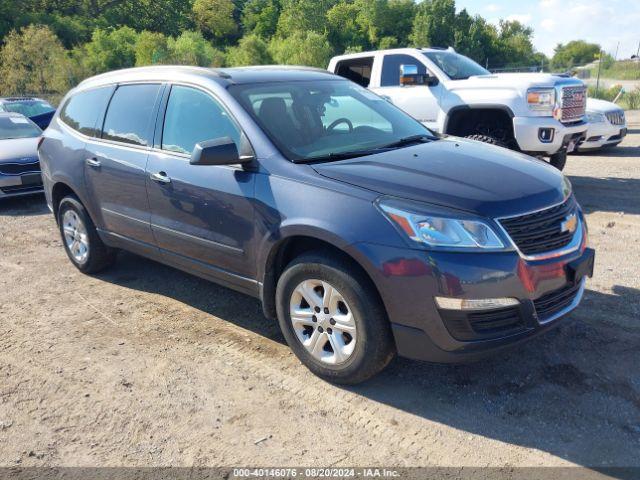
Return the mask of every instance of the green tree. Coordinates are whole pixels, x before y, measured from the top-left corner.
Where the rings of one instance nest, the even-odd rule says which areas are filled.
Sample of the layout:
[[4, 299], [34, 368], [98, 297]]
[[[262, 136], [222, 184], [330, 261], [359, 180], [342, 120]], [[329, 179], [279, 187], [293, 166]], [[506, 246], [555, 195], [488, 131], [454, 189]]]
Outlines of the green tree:
[[238, 32], [238, 26], [234, 17], [235, 10], [235, 6], [232, 0], [196, 0], [193, 4], [193, 19], [202, 32], [217, 40], [222, 41], [226, 43], [232, 40]]
[[93, 33], [91, 41], [82, 48], [82, 52], [77, 52], [75, 56], [81, 63], [83, 68], [81, 70], [87, 75], [92, 75], [112, 70], [124, 68], [133, 67], [136, 63], [136, 51], [137, 33], [131, 27], [121, 27], [121, 28], [109, 31], [108, 30], [96, 29]]
[[280, 14], [281, 6], [279, 0], [249, 0], [244, 6], [242, 13], [242, 24], [246, 33], [252, 33], [264, 38], [270, 38], [275, 34]]
[[19, 32], [13, 31], [6, 36], [3, 47], [0, 51], [0, 91], [4, 94], [45, 93], [57, 93], [66, 91], [69, 87], [68, 64], [68, 57], [60, 41], [47, 26], [30, 25]]
[[341, 52], [358, 48], [361, 50], [370, 46], [367, 35], [356, 20], [359, 13], [359, 5], [352, 2], [343, 0], [334, 5], [326, 14], [328, 33], [329, 38], [336, 51]]
[[239, 42], [238, 46], [230, 48], [227, 53], [227, 65], [232, 66], [259, 65], [274, 63], [269, 51], [267, 43], [262, 38], [255, 34], [251, 34], [242, 38]]
[[168, 63], [203, 66], [207, 67], [214, 66], [221, 66], [224, 62], [224, 54], [215, 48], [204, 38], [200, 32], [190, 31], [186, 31], [176, 38], [169, 38], [167, 42], [168, 52]]
[[157, 32], [143, 31], [138, 35], [135, 47], [135, 65], [140, 66], [156, 64], [162, 63], [166, 63], [169, 55], [167, 41], [167, 37], [161, 33]]
[[454, 32], [456, 16], [454, 0], [423, 0], [417, 7], [410, 38], [411, 43], [415, 46], [420, 47], [439, 46], [444, 47], [453, 45], [455, 38]]
[[282, 0], [282, 8], [277, 27], [277, 35], [284, 38], [289, 36], [295, 32], [307, 32], [312, 31], [323, 34], [327, 29], [325, 14], [329, 10], [337, 3], [337, 0]]
[[269, 50], [275, 62], [279, 64], [304, 65], [326, 68], [329, 60], [334, 52], [325, 35], [320, 34], [312, 31], [306, 32], [298, 31], [288, 37], [284, 38], [274, 37], [269, 44]]
[[577, 40], [564, 44], [558, 44], [554, 50], [554, 54], [551, 60], [553, 69], [569, 69], [575, 66], [583, 65], [591, 62], [598, 58], [601, 50], [600, 44], [588, 43], [582, 40]]

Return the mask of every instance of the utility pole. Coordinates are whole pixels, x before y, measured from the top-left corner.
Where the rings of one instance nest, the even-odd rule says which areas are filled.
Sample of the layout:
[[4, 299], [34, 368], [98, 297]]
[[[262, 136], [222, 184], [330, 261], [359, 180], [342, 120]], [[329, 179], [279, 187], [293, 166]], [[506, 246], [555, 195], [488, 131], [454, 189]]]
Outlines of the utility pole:
[[617, 61], [618, 50], [619, 50], [620, 41], [618, 41], [615, 53], [614, 60], [615, 61]]
[[600, 77], [600, 73], [602, 62], [602, 55], [603, 51], [601, 49], [600, 53], [598, 65], [597, 75], [596, 86], [595, 94], [595, 98], [598, 98], [599, 83]]

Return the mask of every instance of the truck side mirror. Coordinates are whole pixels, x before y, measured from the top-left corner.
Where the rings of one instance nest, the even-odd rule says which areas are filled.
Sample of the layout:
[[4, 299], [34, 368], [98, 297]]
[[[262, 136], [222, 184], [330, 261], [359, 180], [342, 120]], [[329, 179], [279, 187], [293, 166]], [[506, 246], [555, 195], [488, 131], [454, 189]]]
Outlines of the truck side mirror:
[[417, 65], [409, 64], [402, 64], [400, 67], [400, 85], [404, 86], [415, 85], [419, 85], [434, 86], [438, 84], [438, 78], [428, 74], [420, 74]]

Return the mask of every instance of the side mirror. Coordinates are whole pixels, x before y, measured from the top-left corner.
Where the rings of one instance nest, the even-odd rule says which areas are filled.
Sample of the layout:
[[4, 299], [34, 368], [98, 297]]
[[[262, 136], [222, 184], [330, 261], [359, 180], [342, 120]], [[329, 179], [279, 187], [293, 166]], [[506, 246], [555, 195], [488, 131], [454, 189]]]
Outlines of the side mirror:
[[192, 153], [190, 161], [190, 165], [231, 165], [246, 162], [249, 158], [241, 159], [236, 145], [230, 137], [221, 137], [216, 139], [200, 142], [196, 144]]
[[404, 65], [400, 65], [400, 83], [402, 86], [417, 85], [436, 86], [439, 82], [437, 77], [427, 74], [429, 73], [423, 74], [418, 73], [419, 70], [417, 65], [410, 64], [408, 65], [402, 64]]

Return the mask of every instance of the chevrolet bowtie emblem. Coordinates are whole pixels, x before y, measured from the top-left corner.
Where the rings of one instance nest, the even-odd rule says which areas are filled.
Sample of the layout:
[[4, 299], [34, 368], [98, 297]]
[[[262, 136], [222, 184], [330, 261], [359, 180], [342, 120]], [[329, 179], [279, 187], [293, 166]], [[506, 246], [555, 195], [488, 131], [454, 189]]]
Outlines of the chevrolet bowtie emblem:
[[574, 233], [576, 230], [578, 221], [577, 220], [577, 216], [575, 213], [568, 215], [565, 219], [561, 224], [561, 231], [563, 232], [567, 232]]

